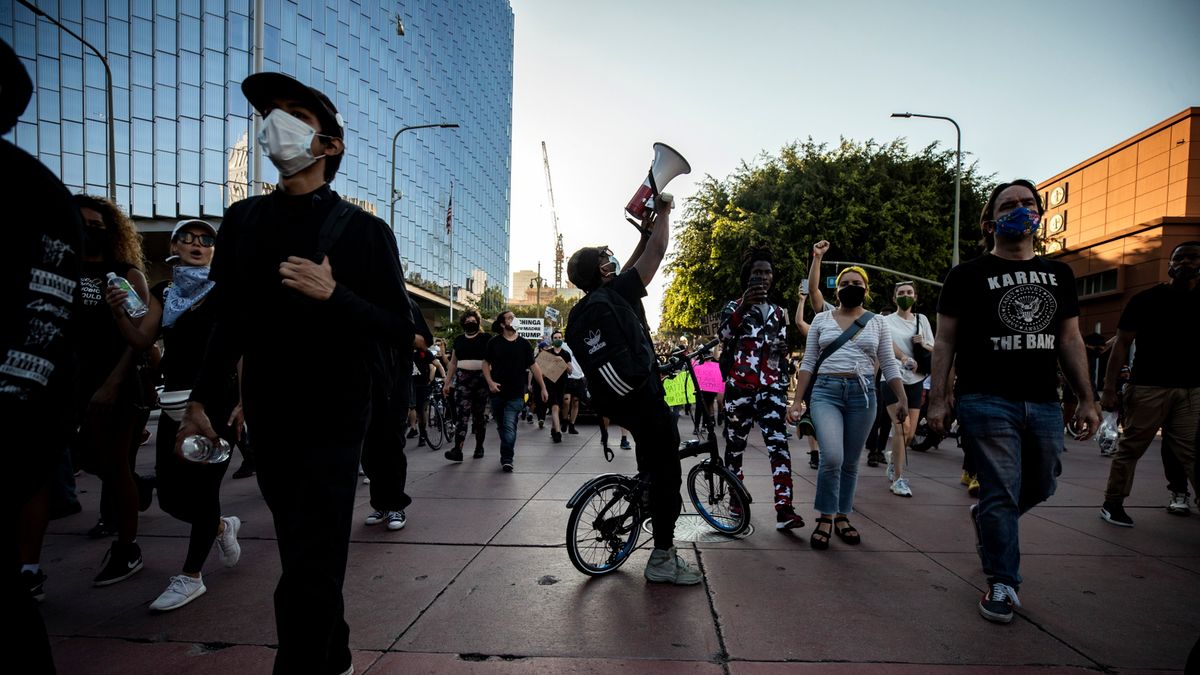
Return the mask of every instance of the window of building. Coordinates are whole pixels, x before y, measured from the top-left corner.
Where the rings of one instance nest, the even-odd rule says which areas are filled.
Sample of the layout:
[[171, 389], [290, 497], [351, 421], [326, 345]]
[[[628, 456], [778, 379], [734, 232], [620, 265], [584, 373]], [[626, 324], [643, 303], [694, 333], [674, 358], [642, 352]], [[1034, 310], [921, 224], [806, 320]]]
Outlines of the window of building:
[[1119, 287], [1119, 275], [1116, 268], [1076, 278], [1077, 294], [1080, 299], [1118, 291]]

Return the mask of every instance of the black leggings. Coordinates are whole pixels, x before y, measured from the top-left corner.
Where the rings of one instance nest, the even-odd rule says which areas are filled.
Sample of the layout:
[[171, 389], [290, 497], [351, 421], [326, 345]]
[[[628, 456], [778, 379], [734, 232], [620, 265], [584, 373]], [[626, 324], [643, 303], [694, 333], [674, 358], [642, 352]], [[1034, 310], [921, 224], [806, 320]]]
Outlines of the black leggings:
[[680, 490], [682, 482], [681, 462], [679, 456], [680, 435], [661, 393], [651, 391], [645, 394], [635, 394], [621, 404], [621, 409], [609, 415], [610, 419], [630, 432], [634, 441], [638, 472], [648, 476], [650, 482], [649, 495], [655, 547], [664, 550], [673, 547], [674, 528], [682, 505]]
[[[190, 462], [175, 455], [174, 448], [179, 424], [163, 413], [158, 421], [156, 448], [156, 469], [160, 508], [173, 517], [191, 525], [188, 550], [182, 570], [188, 573], [200, 573], [218, 533], [221, 510], [219, 495], [221, 483], [230, 463], [228, 459], [218, 464], [203, 464]], [[231, 440], [231, 431], [219, 419], [213, 418], [214, 427], [226, 440]]]

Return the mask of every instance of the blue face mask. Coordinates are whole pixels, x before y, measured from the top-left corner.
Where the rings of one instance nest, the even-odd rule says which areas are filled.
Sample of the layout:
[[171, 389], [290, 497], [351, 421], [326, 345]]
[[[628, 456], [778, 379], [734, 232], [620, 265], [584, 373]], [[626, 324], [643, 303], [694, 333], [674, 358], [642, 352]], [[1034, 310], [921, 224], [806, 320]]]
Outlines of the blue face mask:
[[605, 264], [606, 265], [612, 265], [612, 275], [616, 276], [620, 274], [620, 263], [616, 256], [610, 254]]
[[1035, 234], [1040, 226], [1041, 215], [1035, 211], [1025, 207], [1019, 207], [1002, 216], [994, 221], [994, 232], [996, 236], [1008, 239], [1019, 239]]

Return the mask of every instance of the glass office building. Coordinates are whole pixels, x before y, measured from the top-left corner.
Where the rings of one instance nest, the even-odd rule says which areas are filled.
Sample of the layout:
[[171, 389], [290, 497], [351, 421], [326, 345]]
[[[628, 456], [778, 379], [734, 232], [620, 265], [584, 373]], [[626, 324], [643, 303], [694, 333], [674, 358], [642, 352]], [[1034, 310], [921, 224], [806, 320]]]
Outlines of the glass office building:
[[[262, 70], [284, 72], [328, 94], [345, 119], [347, 154], [332, 185], [340, 194], [389, 222], [393, 137], [403, 126], [455, 122], [459, 129], [419, 129], [400, 134], [396, 156], [394, 227], [408, 274], [445, 288], [452, 268], [455, 286], [474, 288], [482, 277], [508, 294], [513, 31], [513, 15], [508, 0], [425, 0], [416, 4], [384, 0], [262, 0]], [[117, 200], [147, 232], [161, 232], [181, 217], [219, 219], [226, 205], [256, 191], [251, 184], [255, 154], [251, 110], [240, 90], [240, 81], [254, 70], [255, 0], [34, 0], [33, 4], [92, 44], [109, 62], [112, 74]], [[107, 193], [108, 163], [105, 72], [101, 61], [76, 39], [17, 2], [0, 2], [0, 38], [12, 45], [35, 83], [35, 96], [9, 139], [47, 164], [73, 192]], [[450, 260], [445, 218], [453, 184], [454, 261]], [[269, 190], [277, 178], [275, 168], [263, 157], [259, 190]]]

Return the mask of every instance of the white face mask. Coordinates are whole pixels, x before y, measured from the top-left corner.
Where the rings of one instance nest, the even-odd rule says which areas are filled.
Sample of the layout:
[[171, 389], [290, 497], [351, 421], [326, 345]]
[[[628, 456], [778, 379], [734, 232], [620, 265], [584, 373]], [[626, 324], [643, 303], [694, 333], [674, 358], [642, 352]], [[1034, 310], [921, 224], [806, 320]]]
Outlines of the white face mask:
[[258, 137], [258, 142], [264, 146], [270, 159], [282, 176], [289, 177], [305, 169], [317, 161], [318, 157], [313, 155], [311, 150], [313, 138], [317, 135], [315, 130], [304, 122], [281, 109], [276, 109], [268, 113]]

